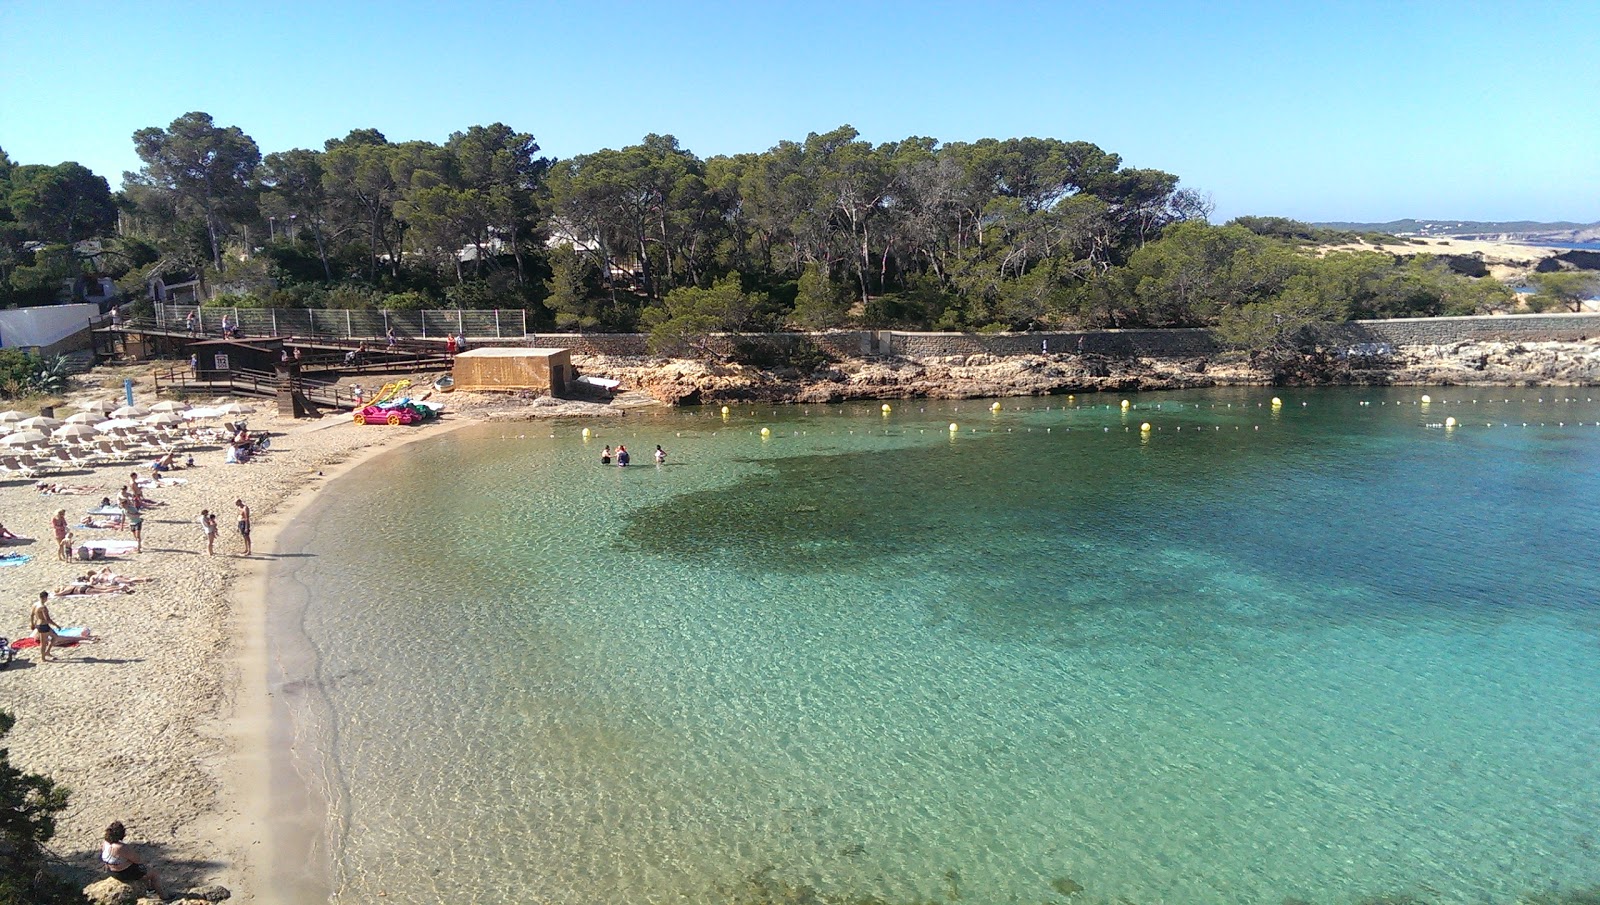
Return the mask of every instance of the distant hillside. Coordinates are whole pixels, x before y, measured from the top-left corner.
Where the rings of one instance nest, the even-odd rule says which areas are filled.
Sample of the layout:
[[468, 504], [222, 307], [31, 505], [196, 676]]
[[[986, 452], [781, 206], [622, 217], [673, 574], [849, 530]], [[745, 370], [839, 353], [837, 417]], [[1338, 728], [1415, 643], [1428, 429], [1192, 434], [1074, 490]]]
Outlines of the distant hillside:
[[1404, 219], [1382, 223], [1330, 222], [1313, 224], [1318, 227], [1361, 233], [1374, 232], [1405, 236], [1425, 236], [1467, 238], [1512, 239], [1520, 241], [1556, 241], [1567, 242], [1594, 241], [1600, 238], [1600, 222], [1587, 224], [1564, 222], [1506, 221], [1464, 221]]

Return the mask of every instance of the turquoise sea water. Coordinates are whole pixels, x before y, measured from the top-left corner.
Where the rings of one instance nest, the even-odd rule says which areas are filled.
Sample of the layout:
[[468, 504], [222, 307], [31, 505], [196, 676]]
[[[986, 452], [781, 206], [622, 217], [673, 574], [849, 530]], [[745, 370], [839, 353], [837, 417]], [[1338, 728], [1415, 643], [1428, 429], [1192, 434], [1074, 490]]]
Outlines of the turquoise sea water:
[[[302, 722], [299, 753], [330, 799], [338, 900], [618, 903], [750, 901], [754, 891], [809, 886], [825, 897], [878, 896], [890, 902], [1346, 903], [1401, 893], [1438, 903], [1510, 903], [1523, 894], [1600, 884], [1600, 573], [1593, 554], [1600, 473], [1600, 406], [1578, 390], [1437, 390], [1428, 407], [1413, 389], [1144, 394], [1125, 415], [1106, 397], [949, 403], [899, 402], [886, 418], [875, 405], [669, 413], [622, 421], [472, 427], [406, 448], [331, 484], [283, 541], [272, 589], [317, 657], [288, 693]], [[597, 465], [600, 445], [622, 441], [636, 456], [627, 470]], [[663, 469], [648, 463], [656, 442], [672, 456]]]

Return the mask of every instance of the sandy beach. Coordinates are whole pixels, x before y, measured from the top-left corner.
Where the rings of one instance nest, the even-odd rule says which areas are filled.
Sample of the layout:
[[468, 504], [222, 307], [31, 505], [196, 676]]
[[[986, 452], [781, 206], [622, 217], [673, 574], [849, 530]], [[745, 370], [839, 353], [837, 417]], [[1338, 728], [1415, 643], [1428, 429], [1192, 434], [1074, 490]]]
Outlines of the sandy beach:
[[[277, 418], [265, 404], [248, 417], [252, 429], [272, 432], [272, 450], [246, 465], [226, 465], [222, 448], [195, 449], [196, 467], [169, 473], [181, 483], [145, 489], [147, 496], [163, 504], [146, 515], [143, 552], [106, 561], [119, 573], [149, 580], [131, 594], [74, 595], [51, 600], [51, 613], [62, 626], [87, 626], [105, 640], [58, 652], [59, 662], [42, 663], [28, 650], [6, 672], [0, 705], [18, 717], [8, 741], [15, 765], [50, 776], [70, 788], [73, 796], [49, 848], [86, 882], [98, 879], [98, 843], [106, 823], [119, 818], [129, 826], [131, 838], [147, 847], [174, 890], [210, 883], [229, 887], [240, 901], [260, 901], [262, 886], [250, 875], [264, 839], [261, 817], [270, 811], [265, 780], [267, 689], [262, 633], [267, 602], [262, 581], [277, 530], [323, 483], [372, 453], [448, 429], [448, 424], [419, 428], [358, 427], [342, 416], [298, 423]], [[90, 563], [58, 562], [49, 519], [61, 507], [75, 525], [104, 495], [115, 498], [134, 466], [122, 463], [48, 476], [45, 481], [95, 488], [82, 495], [42, 494], [28, 480], [10, 479], [0, 486], [0, 518], [8, 529], [35, 542], [7, 547], [31, 558], [0, 571], [12, 610], [0, 633], [11, 639], [28, 635], [28, 607], [40, 590], [52, 590], [88, 570]], [[252, 509], [254, 557], [242, 558], [234, 499], [243, 499]], [[207, 556], [198, 518], [202, 508], [218, 513], [221, 529], [215, 556]], [[75, 530], [74, 540], [130, 537], [115, 530]]]

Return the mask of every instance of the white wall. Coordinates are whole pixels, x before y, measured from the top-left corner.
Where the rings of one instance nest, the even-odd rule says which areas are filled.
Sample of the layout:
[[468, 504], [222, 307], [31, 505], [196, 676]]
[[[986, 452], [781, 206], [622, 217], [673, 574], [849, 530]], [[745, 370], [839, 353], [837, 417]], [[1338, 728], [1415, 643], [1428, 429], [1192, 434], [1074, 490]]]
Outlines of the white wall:
[[99, 315], [100, 310], [97, 304], [80, 303], [0, 310], [0, 347], [11, 348], [22, 346], [49, 346], [88, 327], [91, 319]]

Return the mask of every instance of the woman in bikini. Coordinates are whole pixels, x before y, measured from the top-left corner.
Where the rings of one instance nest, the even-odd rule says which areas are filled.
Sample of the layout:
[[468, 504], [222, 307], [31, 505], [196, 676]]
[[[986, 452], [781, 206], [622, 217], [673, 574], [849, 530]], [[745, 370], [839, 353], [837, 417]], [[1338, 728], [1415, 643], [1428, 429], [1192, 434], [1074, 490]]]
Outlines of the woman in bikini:
[[70, 534], [65, 509], [58, 509], [51, 521], [51, 525], [58, 548], [58, 560], [67, 561], [71, 559], [70, 546]]
[[158, 897], [166, 898], [157, 873], [144, 863], [132, 846], [125, 843], [126, 829], [120, 821], [113, 821], [106, 830], [100, 858], [112, 877], [124, 883], [131, 884], [143, 881]]

